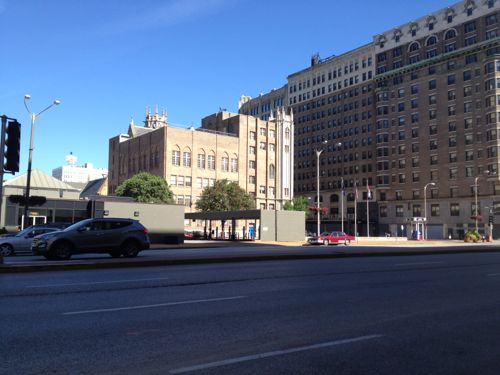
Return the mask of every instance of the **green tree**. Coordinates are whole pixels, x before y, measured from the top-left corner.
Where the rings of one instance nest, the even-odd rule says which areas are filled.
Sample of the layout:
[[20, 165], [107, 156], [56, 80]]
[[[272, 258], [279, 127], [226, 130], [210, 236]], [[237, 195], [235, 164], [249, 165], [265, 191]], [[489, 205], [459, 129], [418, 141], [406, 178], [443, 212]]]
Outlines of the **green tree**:
[[230, 182], [225, 179], [223, 180], [217, 180], [213, 186], [205, 188], [202, 193], [199, 200], [196, 203], [196, 208], [201, 211], [207, 212], [208, 211], [227, 211], [251, 209], [255, 207], [255, 203], [253, 197], [247, 193], [235, 182]]
[[134, 198], [137, 202], [146, 203], [166, 203], [170, 204], [174, 203], [172, 191], [166, 181], [160, 177], [146, 172], [142, 172], [135, 175], [118, 186], [116, 190], [116, 195], [121, 196]]
[[306, 197], [302, 196], [298, 196], [293, 198], [293, 200], [290, 200], [284, 203], [284, 210], [303, 211], [305, 212], [306, 217], [310, 217], [311, 213], [309, 209], [310, 203], [308, 199]]

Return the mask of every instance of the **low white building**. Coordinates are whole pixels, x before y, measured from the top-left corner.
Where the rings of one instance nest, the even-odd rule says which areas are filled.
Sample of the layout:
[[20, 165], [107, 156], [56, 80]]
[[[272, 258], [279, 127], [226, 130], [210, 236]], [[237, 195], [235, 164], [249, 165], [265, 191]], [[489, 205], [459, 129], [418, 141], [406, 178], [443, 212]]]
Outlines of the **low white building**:
[[93, 163], [86, 163], [81, 166], [76, 166], [77, 157], [71, 154], [66, 156], [66, 160], [68, 164], [54, 169], [52, 171], [52, 176], [55, 178], [68, 183], [87, 183], [92, 180], [101, 179], [109, 174], [107, 168], [94, 168]]

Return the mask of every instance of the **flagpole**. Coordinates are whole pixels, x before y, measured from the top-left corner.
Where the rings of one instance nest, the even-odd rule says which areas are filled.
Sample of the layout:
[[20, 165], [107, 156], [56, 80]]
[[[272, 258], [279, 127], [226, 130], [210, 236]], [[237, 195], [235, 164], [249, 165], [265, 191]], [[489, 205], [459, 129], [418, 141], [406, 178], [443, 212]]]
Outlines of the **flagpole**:
[[354, 216], [354, 235], [356, 239], [356, 242], [358, 242], [357, 227], [357, 201], [358, 197], [357, 182], [355, 184], [355, 197]]
[[341, 181], [341, 231], [344, 232], [344, 181], [342, 176]]
[[367, 198], [366, 202], [367, 206], [366, 212], [367, 210], [367, 237], [370, 237], [369, 230], [369, 201], [371, 197], [371, 193], [369, 188], [368, 181], [367, 182]]

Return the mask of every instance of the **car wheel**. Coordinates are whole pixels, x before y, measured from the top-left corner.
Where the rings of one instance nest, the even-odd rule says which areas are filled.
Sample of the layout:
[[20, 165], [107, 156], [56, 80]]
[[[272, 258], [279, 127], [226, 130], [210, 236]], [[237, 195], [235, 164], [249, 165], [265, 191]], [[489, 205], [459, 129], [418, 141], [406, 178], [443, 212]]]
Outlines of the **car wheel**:
[[350, 240], [346, 239], [344, 242], [344, 245], [349, 245], [350, 244]]
[[121, 253], [122, 253], [124, 257], [128, 257], [128, 258], [137, 256], [140, 250], [139, 246], [137, 242], [132, 240], [129, 240], [124, 243], [121, 248]]
[[328, 246], [329, 244], [329, 240], [328, 239], [324, 239], [323, 241], [323, 245]]
[[14, 255], [14, 251], [13, 247], [9, 244], [3, 244], [1, 245], [0, 246], [0, 254], [3, 256], [7, 256]]
[[72, 249], [70, 244], [66, 242], [56, 243], [52, 250], [52, 253], [56, 259], [65, 260], [69, 259], [72, 256], [71, 251]]

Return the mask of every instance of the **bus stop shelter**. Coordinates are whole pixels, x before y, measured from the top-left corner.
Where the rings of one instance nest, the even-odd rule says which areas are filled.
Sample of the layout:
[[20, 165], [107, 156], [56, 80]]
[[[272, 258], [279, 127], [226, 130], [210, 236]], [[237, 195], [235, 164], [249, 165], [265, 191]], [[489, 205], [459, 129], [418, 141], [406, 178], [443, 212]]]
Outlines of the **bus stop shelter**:
[[305, 228], [305, 213], [301, 211], [250, 210], [244, 210], [242, 211], [221, 211], [199, 212], [185, 213], [185, 219], [194, 220], [200, 220], [205, 222], [204, 229], [204, 233], [206, 237], [212, 237], [214, 233], [218, 238], [219, 224], [223, 234], [228, 227], [229, 238], [233, 240], [242, 239], [257, 239], [267, 241], [299, 241], [304, 240]]

